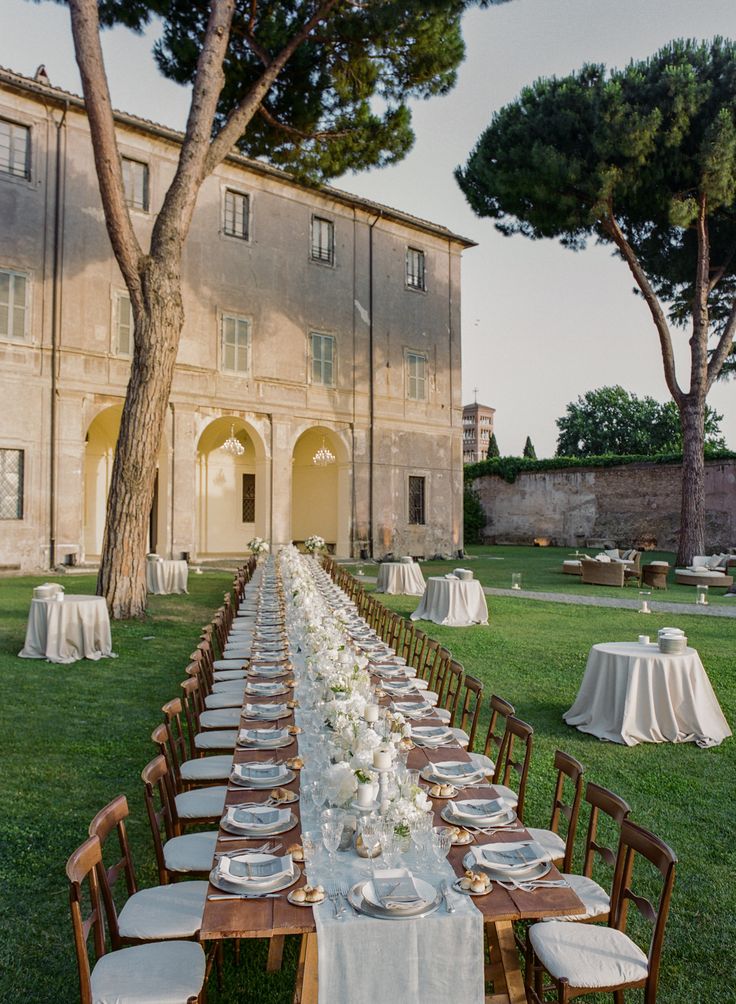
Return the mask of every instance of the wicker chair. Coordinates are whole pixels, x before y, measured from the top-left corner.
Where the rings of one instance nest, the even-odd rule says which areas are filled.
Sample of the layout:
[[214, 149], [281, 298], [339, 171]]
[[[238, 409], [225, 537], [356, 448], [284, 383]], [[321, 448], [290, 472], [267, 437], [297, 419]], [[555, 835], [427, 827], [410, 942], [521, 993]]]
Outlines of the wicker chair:
[[589, 584], [606, 585], [624, 587], [624, 574], [626, 566], [619, 562], [603, 562], [592, 559], [583, 558], [581, 562], [582, 572], [582, 583]]

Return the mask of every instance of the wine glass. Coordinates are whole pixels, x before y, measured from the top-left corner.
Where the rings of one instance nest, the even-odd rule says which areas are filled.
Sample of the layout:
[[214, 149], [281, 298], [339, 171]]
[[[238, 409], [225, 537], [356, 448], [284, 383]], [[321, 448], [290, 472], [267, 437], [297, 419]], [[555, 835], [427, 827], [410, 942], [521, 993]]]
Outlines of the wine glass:
[[452, 831], [449, 827], [443, 826], [436, 826], [432, 828], [433, 836], [432, 847], [433, 853], [439, 865], [447, 858], [452, 842]]
[[381, 841], [381, 819], [373, 813], [360, 818], [360, 831], [363, 844], [370, 858], [376, 856], [376, 851], [380, 845]]
[[303, 852], [305, 866], [313, 862], [316, 854], [318, 843], [318, 839], [315, 833], [311, 831], [302, 831], [301, 837], [301, 841]]
[[330, 863], [334, 866], [335, 862], [335, 855], [338, 849], [342, 837], [344, 820], [342, 812], [338, 812], [333, 809], [327, 809], [322, 812], [321, 817], [321, 825], [322, 839], [329, 856]]

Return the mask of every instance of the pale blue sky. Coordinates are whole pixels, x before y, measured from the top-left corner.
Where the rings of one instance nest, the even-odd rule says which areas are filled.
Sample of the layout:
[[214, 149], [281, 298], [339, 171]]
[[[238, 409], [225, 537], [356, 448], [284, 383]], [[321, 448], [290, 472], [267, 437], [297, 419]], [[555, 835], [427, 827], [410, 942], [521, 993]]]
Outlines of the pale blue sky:
[[[473, 217], [451, 175], [455, 166], [463, 162], [494, 110], [515, 97], [523, 85], [540, 76], [563, 75], [589, 61], [621, 66], [633, 58], [644, 58], [674, 37], [708, 38], [718, 34], [736, 39], [736, 4], [731, 0], [515, 0], [502, 7], [470, 12], [465, 21], [467, 52], [456, 89], [447, 97], [416, 105], [414, 112], [417, 141], [409, 157], [398, 167], [338, 179], [337, 186], [445, 225], [480, 243], [465, 255], [463, 269], [463, 401], [470, 401], [477, 386], [479, 400], [496, 408], [497, 436], [502, 453], [520, 453], [527, 435], [531, 435], [539, 456], [553, 454], [556, 440], [555, 419], [564, 413], [566, 404], [589, 389], [617, 382], [632, 392], [665, 400], [667, 395], [655, 331], [644, 303], [631, 294], [632, 281], [625, 266], [600, 247], [575, 255], [552, 242], [500, 237], [490, 222]], [[0, 65], [30, 75], [44, 62], [53, 84], [81, 92], [71, 44], [67, 9], [56, 4], [3, 0]], [[186, 90], [161, 79], [150, 56], [151, 41], [120, 29], [105, 35], [105, 53], [114, 106], [177, 128], [183, 127], [188, 102]], [[730, 447], [736, 450], [736, 383], [715, 387], [709, 400], [725, 416], [723, 426]], [[686, 334], [677, 332], [682, 384], [687, 384]]]

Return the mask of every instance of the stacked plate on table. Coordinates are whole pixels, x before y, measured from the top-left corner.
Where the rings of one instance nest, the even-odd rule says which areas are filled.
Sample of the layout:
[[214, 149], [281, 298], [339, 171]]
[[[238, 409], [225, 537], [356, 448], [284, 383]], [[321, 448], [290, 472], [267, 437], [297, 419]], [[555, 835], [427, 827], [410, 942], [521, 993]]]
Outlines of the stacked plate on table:
[[658, 631], [658, 644], [660, 651], [664, 654], [682, 654], [685, 650], [687, 646], [687, 638], [681, 629], [665, 627]]
[[413, 680], [391, 680], [381, 682], [381, 689], [386, 693], [395, 696], [399, 696], [416, 693], [421, 689], [418, 685], [419, 681]]
[[285, 703], [269, 703], [257, 704], [245, 703], [242, 713], [242, 717], [248, 720], [259, 720], [274, 721], [283, 718], [288, 718], [292, 713]]
[[538, 844], [533, 841], [515, 841], [472, 847], [463, 860], [464, 867], [472, 869], [480, 869], [487, 873], [492, 879], [504, 881], [532, 882], [540, 879], [551, 870], [551, 855]]
[[282, 763], [273, 763], [248, 762], [234, 765], [229, 779], [235, 784], [252, 789], [269, 789], [276, 785], [282, 785], [290, 782], [295, 776], [294, 772]]
[[452, 744], [456, 744], [456, 739], [452, 729], [442, 725], [438, 726], [423, 726], [417, 725], [412, 728], [411, 738], [416, 745], [428, 748], [438, 748], [445, 745]]
[[444, 761], [432, 764], [428, 764], [421, 770], [421, 777], [432, 783], [450, 783], [461, 786], [469, 786], [486, 782], [485, 770], [467, 761]]
[[291, 809], [286, 808], [282, 809], [268, 806], [228, 806], [221, 820], [221, 827], [229, 833], [247, 837], [255, 837], [270, 836], [284, 833], [296, 826], [297, 820]]
[[288, 854], [281, 857], [268, 854], [245, 851], [236, 855], [222, 856], [210, 874], [210, 880], [213, 885], [226, 892], [248, 896], [259, 896], [287, 888], [296, 882], [301, 873]]
[[263, 656], [257, 656], [253, 655], [247, 673], [248, 677], [262, 677], [275, 679], [289, 675], [290, 669], [286, 664], [288, 660], [286, 657], [280, 660], [266, 661]]
[[350, 889], [348, 898], [352, 906], [362, 914], [383, 919], [404, 919], [424, 916], [436, 910], [442, 901], [442, 895], [431, 883], [413, 876], [409, 869], [376, 870], [371, 879], [363, 879]]
[[239, 730], [237, 742], [238, 746], [246, 746], [267, 749], [278, 749], [289, 745], [294, 741], [287, 728], [250, 729], [245, 728]]
[[393, 710], [412, 720], [420, 720], [424, 718], [434, 716], [435, 710], [432, 704], [422, 700], [415, 702], [406, 702], [394, 701], [392, 705]]
[[258, 696], [278, 696], [288, 693], [289, 688], [282, 683], [278, 682], [260, 681], [252, 680], [247, 683], [244, 689], [245, 695]]
[[371, 672], [376, 676], [382, 679], [390, 680], [394, 680], [410, 679], [416, 677], [416, 670], [397, 663], [379, 663], [371, 666]]
[[513, 805], [505, 798], [493, 799], [472, 799], [448, 802], [442, 810], [441, 817], [447, 822], [457, 826], [478, 828], [503, 827], [513, 823], [517, 817]]

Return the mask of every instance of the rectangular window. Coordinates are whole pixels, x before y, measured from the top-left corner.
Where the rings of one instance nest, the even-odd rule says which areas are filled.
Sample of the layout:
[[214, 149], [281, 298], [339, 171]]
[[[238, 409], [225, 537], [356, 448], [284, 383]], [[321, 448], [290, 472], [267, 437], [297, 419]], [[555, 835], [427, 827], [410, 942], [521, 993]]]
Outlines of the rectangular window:
[[125, 293], [116, 293], [115, 298], [114, 322], [115, 328], [115, 351], [117, 355], [129, 357], [133, 355], [133, 322], [131, 305], [129, 296]]
[[425, 478], [418, 476], [409, 476], [409, 516], [408, 523], [416, 525], [425, 525]]
[[407, 397], [411, 400], [426, 400], [426, 357], [422, 354], [411, 352], [407, 352], [406, 357], [407, 379]]
[[245, 473], [242, 476], [242, 523], [255, 523], [255, 474]]
[[335, 256], [334, 249], [334, 225], [332, 221], [313, 215], [311, 223], [311, 259], [328, 265], [334, 265]]
[[227, 189], [225, 193], [224, 204], [224, 234], [248, 241], [249, 237], [249, 197], [245, 194]]
[[21, 520], [23, 516], [24, 488], [24, 451], [13, 449], [0, 449], [0, 520]]
[[30, 178], [30, 131], [28, 127], [5, 120], [0, 119], [0, 172], [23, 178]]
[[0, 337], [24, 340], [27, 336], [27, 317], [28, 277], [24, 274], [0, 269]]
[[406, 285], [411, 288], [424, 291], [426, 289], [425, 278], [425, 256], [423, 251], [408, 247], [406, 254]]
[[149, 210], [149, 172], [148, 165], [138, 161], [123, 157], [122, 161], [123, 179], [125, 198], [126, 203], [129, 207], [145, 211]]
[[311, 333], [310, 337], [311, 347], [311, 383], [334, 387], [335, 347], [335, 340], [334, 336], [315, 333]]
[[250, 322], [244, 318], [235, 316], [223, 315], [222, 320], [222, 370], [241, 374], [248, 373], [249, 367]]

